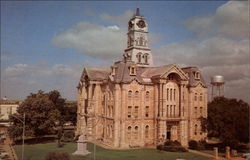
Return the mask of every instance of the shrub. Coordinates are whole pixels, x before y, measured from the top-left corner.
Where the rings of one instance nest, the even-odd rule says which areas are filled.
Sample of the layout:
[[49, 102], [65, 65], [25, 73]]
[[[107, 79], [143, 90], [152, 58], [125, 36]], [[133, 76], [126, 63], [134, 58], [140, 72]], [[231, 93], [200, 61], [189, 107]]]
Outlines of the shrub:
[[181, 146], [181, 144], [177, 141], [166, 141], [162, 146], [162, 144], [157, 146], [158, 151], [159, 150], [162, 150], [172, 152], [187, 152], [188, 150]]
[[46, 155], [45, 160], [70, 160], [70, 157], [68, 153], [60, 153], [54, 152], [50, 152]]
[[176, 141], [166, 141], [164, 144], [164, 146], [181, 146], [180, 142], [179, 142], [175, 140]]
[[163, 150], [163, 146], [164, 147], [161, 143], [159, 146], [158, 144], [156, 148], [159, 150]]
[[198, 142], [194, 140], [191, 140], [188, 142], [189, 146], [190, 149], [194, 149], [197, 150], [198, 148]]
[[75, 135], [74, 131], [70, 130], [66, 131], [65, 131], [63, 135], [62, 140], [64, 142], [73, 142], [74, 140]]

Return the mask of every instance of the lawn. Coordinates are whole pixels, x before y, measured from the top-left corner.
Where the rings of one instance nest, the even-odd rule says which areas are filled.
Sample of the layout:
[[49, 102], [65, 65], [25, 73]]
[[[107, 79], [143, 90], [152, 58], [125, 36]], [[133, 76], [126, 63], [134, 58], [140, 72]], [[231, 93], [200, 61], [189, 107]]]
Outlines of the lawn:
[[[191, 153], [185, 152], [187, 153], [167, 152], [160, 151], [153, 149], [146, 149], [124, 150], [110, 150], [97, 146], [96, 149], [96, 160], [151, 160], [175, 160], [179, 158], [180, 159], [193, 160], [208, 160], [209, 158], [204, 157]], [[27, 160], [45, 160], [45, 155], [49, 152], [62, 152], [73, 153], [76, 149], [76, 143], [66, 143], [63, 147], [59, 148], [55, 147], [57, 146], [55, 142], [53, 143], [36, 144], [32, 145], [25, 145], [25, 152], [24, 159]], [[93, 147], [94, 149], [93, 144], [89, 143], [88, 144], [88, 150], [92, 153], [86, 156], [73, 156], [71, 155], [71, 160], [94, 160]], [[21, 158], [21, 152], [22, 146], [17, 144], [14, 148], [19, 158], [20, 160]]]

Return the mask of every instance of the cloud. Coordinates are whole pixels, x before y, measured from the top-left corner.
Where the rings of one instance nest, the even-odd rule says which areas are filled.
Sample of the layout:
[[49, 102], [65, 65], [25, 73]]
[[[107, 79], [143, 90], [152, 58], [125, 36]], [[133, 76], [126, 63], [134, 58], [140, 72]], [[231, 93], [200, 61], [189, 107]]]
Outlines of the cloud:
[[122, 27], [126, 26], [127, 27], [128, 20], [133, 16], [134, 12], [130, 10], [127, 10], [127, 11], [122, 14], [123, 15], [116, 16], [110, 15], [106, 13], [99, 14], [101, 15], [99, 16], [101, 20], [109, 22], [116, 24], [117, 24]]
[[121, 29], [117, 26], [116, 25], [112, 26], [105, 26], [94, 24], [92, 24], [88, 22], [81, 22], [71, 28], [57, 34], [52, 40], [53, 45], [54, 45], [61, 48], [69, 48], [74, 49], [80, 52], [93, 57], [104, 59], [117, 58], [122, 56], [123, 50], [126, 46], [126, 31]]
[[36, 92], [41, 89], [47, 91], [53, 90], [55, 89], [60, 91], [63, 97], [67, 97], [71, 99], [75, 99], [76, 87], [82, 71], [82, 66], [70, 66], [62, 64], [56, 64], [52, 66], [48, 66], [37, 64], [32, 65], [24, 64], [16, 64], [1, 70], [1, 96], [6, 96], [10, 98], [14, 97], [21, 99], [25, 98], [31, 92]]
[[225, 96], [233, 98], [240, 98], [250, 103], [249, 90], [250, 90], [249, 81], [250, 83], [249, 60], [249, 15], [248, 6], [246, 1], [229, 1], [218, 8], [214, 14], [192, 17], [184, 21], [184, 26], [195, 35], [198, 39], [187, 40], [182, 42], [166, 44], [156, 48], [152, 49], [155, 61], [161, 64], [177, 63], [182, 66], [198, 66], [201, 70], [204, 77], [209, 86], [211, 76], [220, 75], [224, 76], [226, 82], [225, 87]]
[[247, 39], [236, 41], [220, 37], [211, 37], [213, 38], [206, 39], [199, 41], [190, 40], [180, 43], [173, 43], [161, 46], [153, 50], [154, 54], [157, 55], [156, 59], [160, 64], [167, 63], [178, 63], [188, 65], [196, 65], [201, 67], [208, 66], [219, 66], [228, 65], [249, 64], [249, 40]]
[[210, 15], [206, 15], [193, 17], [186, 20], [184, 23], [190, 31], [194, 33], [196, 36], [201, 37], [214, 36], [216, 35], [229, 37], [234, 38], [248, 38], [249, 34], [249, 8], [248, 1], [230, 1], [225, 4], [219, 7], [214, 14]]

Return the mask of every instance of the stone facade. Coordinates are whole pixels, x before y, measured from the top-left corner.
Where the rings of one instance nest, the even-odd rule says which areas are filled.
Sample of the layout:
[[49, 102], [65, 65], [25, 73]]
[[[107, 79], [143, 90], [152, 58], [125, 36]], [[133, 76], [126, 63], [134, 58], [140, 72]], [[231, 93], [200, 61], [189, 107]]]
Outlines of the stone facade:
[[18, 106], [19, 108], [20, 101], [8, 100], [0, 100], [0, 124], [3, 125], [8, 126], [10, 125], [9, 116], [16, 113], [17, 111]]
[[123, 60], [116, 62], [109, 68], [84, 68], [78, 87], [78, 106], [77, 135], [84, 134], [87, 140], [97, 142], [115, 148], [144, 147], [149, 146], [154, 146], [167, 140], [178, 140], [183, 146], [187, 146], [189, 140], [201, 140], [206, 138], [206, 133], [202, 132], [199, 117], [207, 117], [207, 88], [201, 73], [197, 67], [191, 67], [181, 68], [175, 64], [153, 67], [153, 58], [150, 50], [148, 46], [148, 37], [147, 39], [148, 27], [145, 18], [141, 16], [138, 9], [136, 13], [129, 21], [128, 34], [128, 45], [123, 55]]

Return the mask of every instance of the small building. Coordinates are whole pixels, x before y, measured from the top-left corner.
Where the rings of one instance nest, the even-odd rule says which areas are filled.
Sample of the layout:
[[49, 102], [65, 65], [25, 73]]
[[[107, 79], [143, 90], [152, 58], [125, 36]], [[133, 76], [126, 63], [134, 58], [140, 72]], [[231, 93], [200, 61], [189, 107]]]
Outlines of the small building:
[[207, 86], [198, 67], [188, 67], [182, 68], [176, 64], [169, 64], [161, 66], [153, 66], [153, 55], [148, 44], [148, 26], [145, 17], [141, 16], [138, 8], [136, 14], [128, 21], [127, 47], [124, 52], [123, 57], [120, 61], [116, 62], [109, 68], [84, 68], [78, 86], [78, 101], [77, 134], [85, 136], [87, 140], [92, 141], [115, 148], [129, 148], [150, 146], [154, 146], [167, 140], [178, 141], [184, 146], [187, 146], [189, 140], [202, 140], [206, 138], [207, 133], [202, 131], [200, 117], [207, 117]]
[[0, 125], [8, 126], [10, 122], [9, 120], [9, 116], [12, 114], [16, 113], [17, 112], [17, 108], [18, 108], [21, 101], [13, 100], [4, 99], [0, 100]]

